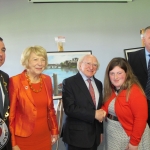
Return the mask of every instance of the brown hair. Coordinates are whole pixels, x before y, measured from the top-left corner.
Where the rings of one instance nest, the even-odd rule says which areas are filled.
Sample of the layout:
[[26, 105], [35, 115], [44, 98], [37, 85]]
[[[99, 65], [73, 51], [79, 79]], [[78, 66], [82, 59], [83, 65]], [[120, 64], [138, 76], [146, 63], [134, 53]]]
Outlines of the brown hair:
[[4, 41], [3, 40], [0, 36], [0, 41]]
[[137, 78], [133, 73], [131, 68], [128, 62], [124, 58], [116, 57], [117, 58], [113, 58], [109, 63], [106, 69], [104, 81], [104, 102], [106, 102], [111, 95], [112, 93], [113, 86], [110, 80], [109, 76], [109, 72], [114, 68], [117, 66], [124, 70], [126, 74], [126, 79], [124, 83], [122, 85], [120, 89], [120, 91], [123, 90], [127, 90], [127, 99], [128, 101], [129, 92], [132, 85], [134, 84], [138, 85], [143, 93], [144, 93], [144, 92]]

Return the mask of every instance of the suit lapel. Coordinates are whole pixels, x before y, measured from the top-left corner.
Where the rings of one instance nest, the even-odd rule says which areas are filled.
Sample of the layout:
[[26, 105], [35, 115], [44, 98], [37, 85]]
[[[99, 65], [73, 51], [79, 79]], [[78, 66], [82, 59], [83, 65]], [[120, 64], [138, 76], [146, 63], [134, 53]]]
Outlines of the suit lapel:
[[[51, 99], [50, 101], [51, 98], [53, 99], [51, 93], [52, 95], [52, 93], [49, 92], [52, 90], [50, 86], [50, 84], [46, 79], [46, 77], [42, 74], [43, 87], [44, 85], [45, 87], [48, 99], [48, 107], [50, 104]], [[51, 97], [49, 96], [51, 95]]]
[[103, 88], [99, 86], [101, 85], [99, 85], [97, 80], [96, 80], [94, 76], [94, 80], [98, 90], [99, 94], [99, 99], [97, 107], [98, 108], [102, 107], [101, 106], [102, 99], [101, 101], [102, 95], [102, 91], [101, 93], [102, 89], [100, 88]]
[[6, 112], [8, 112], [8, 111], [9, 107], [8, 109], [9, 105], [9, 101], [8, 94], [7, 86], [8, 82], [7, 84], [4, 79], [4, 73], [3, 75], [1, 71], [0, 73], [0, 80], [3, 91], [4, 95], [4, 101], [3, 114], [4, 114], [3, 119], [4, 117]]
[[22, 86], [25, 94], [26, 94], [30, 101], [35, 105], [34, 100], [32, 96], [30, 88], [27, 80], [25, 74], [25, 70], [22, 74], [21, 72], [21, 84], [24, 86]]
[[147, 67], [145, 55], [145, 49], [139, 51], [139, 56], [141, 63], [143, 66], [145, 72], [147, 73]]
[[79, 74], [81, 73], [77, 73], [75, 76], [75, 82], [84, 94], [87, 98], [91, 104], [92, 105], [95, 107], [93, 102], [89, 91], [81, 75]]

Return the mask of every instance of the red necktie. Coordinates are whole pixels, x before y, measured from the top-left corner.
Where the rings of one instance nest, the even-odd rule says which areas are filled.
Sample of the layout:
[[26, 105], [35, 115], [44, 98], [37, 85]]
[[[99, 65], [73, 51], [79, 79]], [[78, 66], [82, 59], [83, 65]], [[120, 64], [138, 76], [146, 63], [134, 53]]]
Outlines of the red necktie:
[[87, 80], [89, 84], [89, 91], [91, 95], [92, 99], [92, 100], [95, 106], [96, 106], [95, 94], [94, 89], [91, 83], [91, 79], [87, 79]]

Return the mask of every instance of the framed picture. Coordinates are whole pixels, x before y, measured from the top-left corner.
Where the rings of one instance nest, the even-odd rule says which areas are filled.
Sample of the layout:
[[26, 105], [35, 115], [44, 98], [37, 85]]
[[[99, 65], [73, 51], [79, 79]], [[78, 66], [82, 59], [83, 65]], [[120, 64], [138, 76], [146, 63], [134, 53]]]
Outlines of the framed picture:
[[61, 99], [62, 97], [62, 82], [64, 79], [74, 75], [78, 72], [77, 67], [77, 62], [79, 58], [87, 54], [92, 54], [92, 51], [90, 50], [87, 50], [83, 51], [57, 51], [47, 52], [48, 58], [48, 66], [46, 70], [44, 70], [44, 73], [50, 76], [52, 80], [53, 88], [53, 94], [54, 92], [53, 99], [56, 100]]
[[124, 54], [127, 61], [128, 59], [129, 54], [128, 56], [128, 54], [132, 52], [133, 52], [143, 49], [145, 47], [136, 47], [138, 48], [134, 48], [124, 49]]

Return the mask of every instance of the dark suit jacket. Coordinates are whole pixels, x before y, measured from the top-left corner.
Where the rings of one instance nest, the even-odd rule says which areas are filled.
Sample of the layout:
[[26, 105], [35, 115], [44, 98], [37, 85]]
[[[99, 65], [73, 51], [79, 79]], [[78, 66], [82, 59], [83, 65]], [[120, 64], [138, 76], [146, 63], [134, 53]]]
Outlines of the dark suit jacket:
[[[5, 96], [4, 103], [4, 108], [3, 113], [4, 115], [0, 117], [3, 119], [4, 119], [5, 113], [8, 112], [9, 103], [8, 92], [8, 88], [9, 78], [8, 74], [7, 74], [4, 72], [0, 70], [0, 80], [3, 90]], [[2, 150], [11, 150], [12, 149], [11, 145], [11, 141], [10, 139], [6, 145]], [[8, 119], [4, 122], [6, 123], [8, 128], [9, 128], [9, 119], [7, 118]]]
[[141, 50], [129, 53], [128, 61], [134, 73], [137, 77], [143, 88], [145, 90], [147, 82], [148, 76], [147, 67], [145, 55], [145, 49], [141, 49]]
[[[99, 122], [95, 119], [95, 107], [92, 101], [92, 99], [88, 89], [80, 73], [77, 73], [76, 75], [66, 79], [63, 82], [63, 86], [62, 97], [65, 114], [66, 114], [65, 119], [63, 126], [62, 132], [63, 140], [65, 143], [78, 147], [85, 148], [91, 148], [96, 140], [97, 147], [100, 143], [100, 134], [103, 133], [103, 124]], [[99, 100], [98, 106], [97, 110], [101, 107], [102, 103], [102, 83], [98, 80], [95, 77], [94, 79], [100, 95]]]

